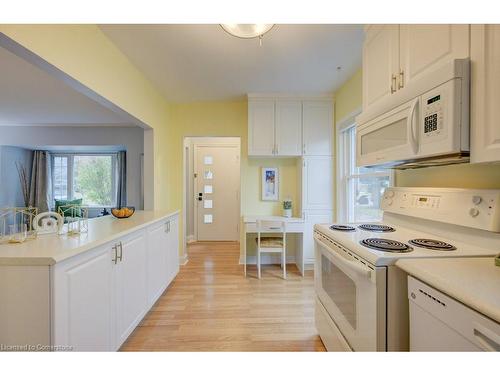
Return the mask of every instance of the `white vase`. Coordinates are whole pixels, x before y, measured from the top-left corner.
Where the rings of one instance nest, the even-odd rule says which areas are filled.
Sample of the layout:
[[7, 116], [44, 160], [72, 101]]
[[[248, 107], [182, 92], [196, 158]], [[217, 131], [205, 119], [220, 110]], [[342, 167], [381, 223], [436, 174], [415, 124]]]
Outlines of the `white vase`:
[[293, 217], [292, 216], [292, 209], [283, 209], [283, 216], [287, 218]]

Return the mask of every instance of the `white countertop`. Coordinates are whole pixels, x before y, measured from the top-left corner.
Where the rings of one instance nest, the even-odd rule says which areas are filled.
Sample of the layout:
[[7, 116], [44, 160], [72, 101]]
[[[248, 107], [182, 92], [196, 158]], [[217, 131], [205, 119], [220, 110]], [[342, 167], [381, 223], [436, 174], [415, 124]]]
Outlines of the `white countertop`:
[[89, 219], [89, 226], [88, 233], [83, 233], [77, 236], [59, 235], [42, 235], [33, 240], [29, 240], [20, 244], [4, 244], [0, 245], [0, 265], [34, 265], [43, 266], [52, 265], [128, 234], [156, 222], [178, 214], [178, 211], [173, 212], [163, 211], [136, 211], [132, 217], [124, 219], [117, 219], [110, 215], [104, 217]]
[[411, 275], [494, 320], [500, 323], [500, 267], [495, 266], [493, 257], [486, 257], [482, 258], [450, 258], [428, 259], [402, 259], [397, 261], [396, 265]]

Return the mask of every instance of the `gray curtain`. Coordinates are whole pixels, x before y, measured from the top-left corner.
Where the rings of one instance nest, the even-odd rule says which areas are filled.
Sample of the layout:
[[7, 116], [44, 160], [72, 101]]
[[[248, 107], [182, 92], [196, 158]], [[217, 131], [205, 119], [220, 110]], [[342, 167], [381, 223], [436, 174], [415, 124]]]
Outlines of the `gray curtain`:
[[127, 179], [126, 164], [126, 151], [120, 151], [117, 155], [117, 179], [116, 177], [117, 185], [117, 193], [116, 204], [120, 207], [127, 206], [127, 192], [126, 183]]
[[30, 188], [30, 206], [38, 208], [39, 212], [44, 212], [49, 211], [49, 194], [50, 175], [49, 166], [50, 162], [48, 152], [45, 151], [35, 150], [33, 154], [33, 158]]

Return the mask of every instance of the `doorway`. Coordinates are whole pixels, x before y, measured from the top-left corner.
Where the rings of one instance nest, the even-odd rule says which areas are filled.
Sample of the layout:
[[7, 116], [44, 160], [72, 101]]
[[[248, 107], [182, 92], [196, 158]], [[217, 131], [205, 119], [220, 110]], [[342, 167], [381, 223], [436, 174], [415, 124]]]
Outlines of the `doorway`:
[[186, 219], [185, 228], [185, 237], [187, 242], [198, 241], [239, 241], [240, 209], [240, 138], [234, 137], [186, 137], [184, 141], [185, 177], [185, 185], [184, 190]]

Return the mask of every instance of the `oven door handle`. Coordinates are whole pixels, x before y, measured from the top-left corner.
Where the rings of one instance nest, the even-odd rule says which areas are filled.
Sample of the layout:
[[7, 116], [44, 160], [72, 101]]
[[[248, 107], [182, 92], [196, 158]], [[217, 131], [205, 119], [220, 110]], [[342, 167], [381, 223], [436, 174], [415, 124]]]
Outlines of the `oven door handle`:
[[[366, 268], [362, 266], [355, 261], [350, 261], [345, 258], [339, 254], [338, 253], [337, 251], [332, 248], [328, 246], [329, 251], [328, 253], [340, 263], [344, 265], [350, 269], [354, 271], [359, 275], [367, 278], [371, 280], [372, 280], [372, 270]], [[320, 238], [319, 240], [324, 243]]]

